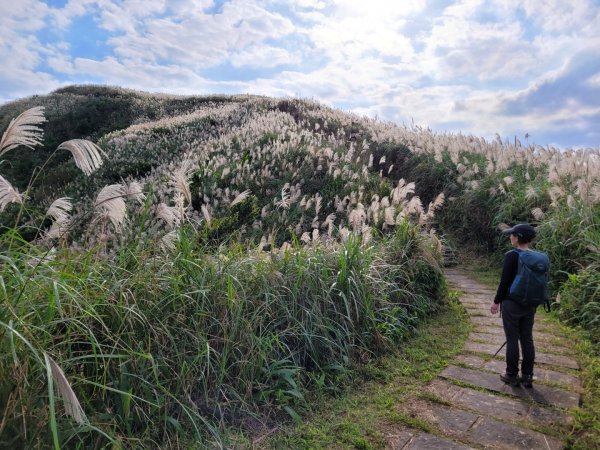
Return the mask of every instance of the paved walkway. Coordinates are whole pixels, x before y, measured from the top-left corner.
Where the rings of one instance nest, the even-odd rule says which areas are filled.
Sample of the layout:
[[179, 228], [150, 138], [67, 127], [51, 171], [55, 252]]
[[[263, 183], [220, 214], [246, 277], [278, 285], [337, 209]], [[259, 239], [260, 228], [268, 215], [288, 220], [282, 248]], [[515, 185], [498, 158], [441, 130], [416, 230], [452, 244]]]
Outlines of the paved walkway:
[[446, 269], [449, 285], [463, 293], [460, 299], [470, 315], [472, 330], [461, 354], [416, 398], [399, 406], [399, 412], [408, 415], [421, 424], [420, 429], [399, 429], [388, 435], [388, 449], [464, 449], [473, 448], [496, 449], [563, 449], [564, 437], [572, 421], [571, 412], [579, 406], [581, 387], [578, 374], [579, 366], [552, 323], [543, 321], [543, 315], [537, 314], [534, 330], [534, 340], [536, 347], [536, 363], [533, 389], [505, 385], [498, 377], [505, 370], [503, 348], [494, 359], [494, 354], [504, 341], [501, 319], [489, 313], [489, 305], [495, 293], [492, 289], [474, 281], [458, 269]]

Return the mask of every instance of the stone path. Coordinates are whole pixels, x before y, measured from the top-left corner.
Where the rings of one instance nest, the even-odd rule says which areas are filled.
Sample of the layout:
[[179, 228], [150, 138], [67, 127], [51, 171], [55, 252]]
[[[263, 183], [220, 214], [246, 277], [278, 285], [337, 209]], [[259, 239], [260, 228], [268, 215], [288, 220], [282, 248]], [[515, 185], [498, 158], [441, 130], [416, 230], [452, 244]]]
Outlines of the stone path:
[[421, 425], [418, 429], [402, 428], [388, 435], [388, 448], [400, 450], [431, 449], [542, 449], [551, 450], [564, 448], [564, 437], [572, 421], [572, 412], [579, 407], [581, 388], [578, 363], [552, 323], [546, 322], [541, 314], [537, 315], [534, 330], [534, 340], [536, 347], [536, 363], [533, 389], [505, 385], [499, 378], [499, 374], [505, 372], [504, 349], [494, 356], [504, 341], [501, 319], [488, 313], [495, 291], [474, 281], [458, 269], [446, 269], [447, 282], [454, 288], [462, 292], [461, 301], [470, 315], [472, 330], [463, 350], [438, 377], [427, 385], [426, 390], [398, 407], [398, 411]]

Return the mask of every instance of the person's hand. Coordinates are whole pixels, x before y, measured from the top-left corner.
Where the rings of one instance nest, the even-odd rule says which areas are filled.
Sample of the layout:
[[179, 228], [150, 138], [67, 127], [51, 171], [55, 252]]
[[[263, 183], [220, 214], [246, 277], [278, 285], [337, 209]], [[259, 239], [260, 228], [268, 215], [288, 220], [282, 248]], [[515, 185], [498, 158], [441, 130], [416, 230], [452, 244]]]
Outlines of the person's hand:
[[490, 307], [490, 310], [491, 314], [497, 314], [499, 310], [499, 304], [495, 303], [492, 303]]

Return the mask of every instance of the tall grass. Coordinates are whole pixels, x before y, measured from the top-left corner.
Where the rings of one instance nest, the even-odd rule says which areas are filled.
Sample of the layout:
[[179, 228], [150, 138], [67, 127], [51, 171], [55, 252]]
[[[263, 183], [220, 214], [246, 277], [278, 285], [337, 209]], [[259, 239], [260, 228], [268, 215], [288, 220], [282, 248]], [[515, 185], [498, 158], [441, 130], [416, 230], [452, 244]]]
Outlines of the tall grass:
[[[60, 250], [52, 261], [31, 264], [31, 247], [25, 243], [3, 256], [0, 275], [2, 301], [0, 315], [0, 402], [4, 414], [0, 422], [0, 445], [11, 447], [43, 448], [50, 444], [48, 437], [52, 433], [57, 447], [90, 448], [111, 444], [137, 448], [160, 447], [187, 448], [194, 445], [226, 447], [228, 427], [248, 427], [252, 416], [261, 421], [290, 416], [297, 419], [303, 408], [305, 390], [320, 385], [335, 385], [338, 374], [400, 342], [421, 318], [435, 309], [443, 290], [442, 274], [431, 263], [432, 252], [414, 225], [405, 223], [394, 235], [363, 249], [361, 236], [351, 235], [342, 247], [296, 247], [286, 252], [247, 252], [236, 244], [217, 254], [207, 254], [198, 244], [194, 230], [181, 229], [173, 254], [157, 252], [155, 242], [121, 248], [115, 261], [99, 259], [97, 253]], [[64, 404], [54, 396], [42, 354], [47, 354], [62, 367], [88, 418], [81, 426], [64, 414]]]
[[[501, 169], [484, 172], [480, 153], [464, 151], [456, 162], [455, 169], [448, 169], [449, 152], [437, 162], [429, 157], [430, 173], [438, 173], [446, 167], [447, 179], [444, 190], [451, 200], [436, 218], [444, 231], [472, 244], [478, 244], [481, 251], [495, 255], [497, 260], [501, 262], [501, 254], [509, 249], [507, 241], [498, 231], [502, 225], [528, 222], [537, 226], [538, 236], [533, 244], [538, 249], [548, 253], [551, 261], [551, 290], [557, 315], [570, 325], [583, 327], [594, 343], [600, 342], [597, 330], [600, 323], [600, 309], [598, 305], [598, 284], [600, 269], [600, 198], [598, 194], [600, 187], [599, 173], [586, 170], [581, 174], [577, 173], [580, 167], [593, 167], [599, 163], [598, 152], [580, 153], [581, 161], [568, 163], [574, 157], [567, 152], [560, 158], [556, 155], [553, 161], [539, 163], [502, 156]], [[465, 167], [474, 167], [473, 163], [481, 169], [470, 174], [472, 179], [465, 181]], [[535, 160], [535, 154], [523, 148], [522, 153]]]
[[[208, 101], [140, 96], [134, 99], [148, 117], [127, 117], [127, 129], [97, 136], [108, 157], [100, 168], [98, 158], [83, 158], [77, 166], [84, 170], [98, 169], [85, 183], [45, 163], [23, 187], [35, 197], [29, 202], [3, 178], [0, 188], [0, 211], [3, 222], [0, 263], [0, 446], [30, 448], [119, 446], [146, 448], [228, 447], [228, 428], [256, 429], [282, 417], [300, 420], [306, 389], [335, 387], [344, 371], [402, 341], [421, 317], [434, 310], [443, 290], [437, 236], [426, 234], [445, 195], [446, 207], [437, 217], [437, 228], [480, 243], [499, 257], [504, 248], [496, 227], [526, 221], [539, 224], [538, 247], [551, 254], [555, 294], [561, 292], [562, 318], [591, 330], [598, 322], [597, 296], [600, 192], [598, 152], [560, 152], [555, 149], [526, 148], [464, 136], [436, 135], [427, 129], [399, 127], [346, 114], [309, 102], [242, 96]], [[55, 177], [72, 201], [73, 217], [66, 203], [57, 210], [55, 189], [49, 189], [53, 203], [37, 185]], [[90, 147], [71, 140], [73, 157], [88, 155]], [[51, 204], [44, 223], [37, 212]], [[50, 216], [54, 220], [48, 232], [42, 232]]]

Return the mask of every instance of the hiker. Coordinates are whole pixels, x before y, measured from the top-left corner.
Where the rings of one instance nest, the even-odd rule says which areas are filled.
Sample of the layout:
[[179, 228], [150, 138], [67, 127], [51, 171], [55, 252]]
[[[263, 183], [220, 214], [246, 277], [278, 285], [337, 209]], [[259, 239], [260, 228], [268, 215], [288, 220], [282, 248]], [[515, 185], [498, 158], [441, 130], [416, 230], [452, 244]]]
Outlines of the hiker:
[[[535, 351], [533, 337], [533, 325], [537, 306], [547, 300], [547, 279], [549, 267], [548, 257], [543, 253], [530, 251], [529, 244], [537, 234], [535, 230], [530, 224], [518, 224], [511, 228], [504, 230], [502, 234], [509, 235], [511, 243], [514, 248], [505, 254], [502, 274], [495, 298], [490, 308], [491, 314], [497, 314], [501, 307], [501, 314], [506, 340], [506, 372], [500, 376], [502, 381], [513, 386], [517, 386], [521, 383], [524, 387], [531, 388], [532, 386]], [[519, 378], [519, 342], [522, 350], [521, 376]], [[535, 267], [522, 265], [531, 261]], [[526, 269], [532, 270], [535, 272], [523, 273]], [[526, 278], [525, 283], [520, 282]]]

